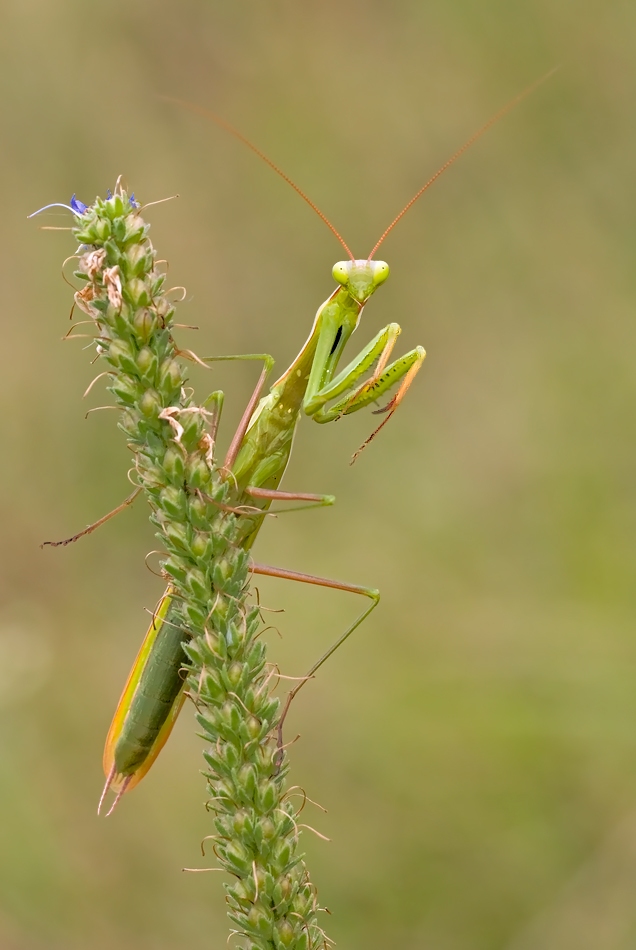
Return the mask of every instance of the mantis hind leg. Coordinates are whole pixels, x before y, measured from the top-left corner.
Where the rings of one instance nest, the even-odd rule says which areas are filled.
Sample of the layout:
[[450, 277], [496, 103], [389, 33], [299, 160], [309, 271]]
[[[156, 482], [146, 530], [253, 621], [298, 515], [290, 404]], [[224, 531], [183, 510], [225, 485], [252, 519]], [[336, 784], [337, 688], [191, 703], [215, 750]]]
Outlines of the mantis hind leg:
[[141, 487], [137, 487], [122, 503], [102, 517], [79, 532], [72, 536], [61, 540], [43, 542], [39, 547], [43, 548], [47, 546], [53, 547], [66, 546], [90, 534], [128, 507], [131, 506], [142, 491]]
[[293, 689], [289, 692], [279, 719], [277, 733], [278, 747], [276, 763], [279, 769], [282, 762], [283, 738], [283, 726], [290, 707], [293, 700], [302, 687], [348, 638], [375, 608], [378, 604], [380, 599], [380, 592], [376, 589], [269, 566], [253, 562], [250, 569], [252, 573], [267, 576], [281, 578], [337, 590], [341, 590], [362, 595], [370, 599], [370, 603], [328, 649], [311, 667], [307, 673]]

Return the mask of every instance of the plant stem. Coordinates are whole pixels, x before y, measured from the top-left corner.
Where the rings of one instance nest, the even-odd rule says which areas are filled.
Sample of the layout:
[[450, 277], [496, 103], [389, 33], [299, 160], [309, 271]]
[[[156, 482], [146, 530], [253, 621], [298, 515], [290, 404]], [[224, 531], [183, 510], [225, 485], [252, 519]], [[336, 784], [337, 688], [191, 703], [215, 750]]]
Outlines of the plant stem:
[[122, 411], [119, 422], [133, 454], [137, 478], [151, 505], [151, 519], [168, 554], [161, 566], [175, 593], [169, 619], [180, 627], [189, 661], [188, 688], [197, 708], [196, 717], [207, 745], [204, 753], [209, 794], [207, 807], [214, 815], [215, 836], [214, 851], [221, 867], [236, 879], [225, 886], [230, 917], [251, 950], [315, 950], [327, 940], [317, 922], [318, 902], [299, 848], [298, 811], [284, 791], [288, 765], [275, 740], [280, 701], [271, 694], [277, 680], [266, 660], [266, 647], [259, 637], [261, 626], [258, 608], [249, 604], [249, 554], [241, 544], [253, 528], [253, 520], [232, 510], [246, 501], [230, 474], [215, 464], [213, 436], [221, 404], [220, 394], [208, 401], [209, 408], [198, 407], [186, 387], [185, 368], [171, 333], [175, 308], [164, 291], [165, 276], [157, 268], [147, 225], [136, 202], [118, 186], [114, 194], [76, 214], [75, 236], [82, 246], [76, 276], [85, 282], [75, 301], [95, 322], [99, 356], [108, 363], [109, 387]]

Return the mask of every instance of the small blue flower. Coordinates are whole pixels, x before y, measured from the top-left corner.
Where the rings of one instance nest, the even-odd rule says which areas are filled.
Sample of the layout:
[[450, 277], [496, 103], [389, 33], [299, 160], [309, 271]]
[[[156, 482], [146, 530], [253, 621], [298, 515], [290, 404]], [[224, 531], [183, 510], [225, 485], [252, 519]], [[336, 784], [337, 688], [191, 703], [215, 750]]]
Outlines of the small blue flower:
[[140, 207], [140, 203], [135, 199], [134, 191], [130, 196], [129, 200], [131, 207], [136, 209]]
[[81, 216], [88, 210], [88, 206], [78, 200], [74, 194], [71, 199], [70, 204], [55, 202], [44, 206], [26, 217], [31, 218], [51, 208], [58, 207], [64, 208], [70, 211], [77, 216]]
[[74, 193], [70, 201], [70, 206], [75, 214], [80, 216], [84, 214], [87, 210], [88, 206], [76, 198]]
[[110, 188], [108, 188], [106, 194], [106, 196], [107, 200], [113, 199], [112, 198], [113, 196]]

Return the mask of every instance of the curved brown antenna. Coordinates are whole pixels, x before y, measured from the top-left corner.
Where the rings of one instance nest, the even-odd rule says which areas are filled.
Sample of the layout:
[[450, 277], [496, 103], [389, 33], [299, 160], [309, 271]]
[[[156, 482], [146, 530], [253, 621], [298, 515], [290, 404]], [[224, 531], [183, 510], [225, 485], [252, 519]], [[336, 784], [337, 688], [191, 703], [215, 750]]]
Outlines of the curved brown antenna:
[[393, 220], [383, 233], [368, 256], [368, 260], [372, 259], [382, 243], [400, 220], [431, 185], [465, 152], [487, 131], [556, 72], [560, 66], [556, 66], [512, 99], [494, 115], [463, 144], [435, 173], [416, 193]]
[[240, 132], [220, 116], [207, 109], [175, 97], [167, 96], [159, 96], [165, 101], [177, 104], [196, 114], [200, 115], [213, 121], [222, 128], [234, 136], [251, 150], [288, 184], [289, 184], [323, 221], [341, 244], [352, 261], [356, 259], [342, 237], [326, 216], [299, 186], [256, 146]]

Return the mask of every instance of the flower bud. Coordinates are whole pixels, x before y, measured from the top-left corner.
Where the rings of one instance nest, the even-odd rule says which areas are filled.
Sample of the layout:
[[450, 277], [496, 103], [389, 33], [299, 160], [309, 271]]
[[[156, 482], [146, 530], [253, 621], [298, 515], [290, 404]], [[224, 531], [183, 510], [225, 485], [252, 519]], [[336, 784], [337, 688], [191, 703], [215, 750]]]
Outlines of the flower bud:
[[235, 813], [232, 819], [232, 826], [235, 833], [240, 836], [244, 835], [246, 831], [251, 832], [251, 825], [249, 813], [244, 809], [238, 809]]
[[153, 389], [147, 389], [143, 394], [139, 402], [139, 407], [142, 413], [147, 419], [158, 418], [163, 406], [158, 393]]
[[118, 375], [113, 379], [112, 383], [108, 388], [116, 396], [118, 400], [129, 406], [133, 406], [139, 399], [141, 390], [136, 381], [130, 377]]
[[188, 505], [189, 520], [195, 528], [206, 530], [209, 529], [210, 521], [208, 514], [208, 504], [199, 495], [189, 496]]
[[74, 230], [74, 237], [80, 244], [91, 245], [95, 244], [98, 239], [96, 224], [97, 223], [93, 218], [93, 220], [82, 223], [82, 227]]
[[290, 922], [286, 919], [281, 919], [276, 924], [276, 934], [280, 943], [284, 947], [288, 947], [292, 944], [295, 935], [294, 930]]
[[169, 447], [164, 454], [163, 467], [166, 473], [172, 481], [179, 484], [183, 482], [185, 469], [183, 457], [181, 453], [176, 449]]
[[244, 875], [250, 874], [252, 870], [251, 861], [251, 856], [247, 849], [238, 841], [235, 840], [223, 845], [218, 846], [220, 852], [223, 853], [227, 860], [237, 868]]
[[277, 831], [275, 823], [269, 818], [266, 817], [261, 819], [259, 823], [260, 831], [263, 840], [269, 841], [276, 835]]
[[271, 811], [276, 805], [278, 798], [278, 789], [276, 783], [269, 781], [265, 781], [259, 787], [259, 797], [262, 811], [265, 812]]
[[104, 209], [106, 213], [111, 219], [119, 218], [127, 213], [128, 209], [124, 203], [122, 196], [117, 192], [109, 197], [104, 203]]
[[166, 297], [161, 297], [155, 301], [155, 308], [165, 327], [169, 323], [175, 311], [174, 306], [168, 301]]
[[213, 565], [213, 579], [214, 587], [218, 589], [223, 590], [229, 580], [232, 576], [234, 567], [232, 563], [226, 558], [221, 558]]
[[243, 675], [244, 667], [242, 663], [236, 661], [231, 663], [228, 672], [228, 678], [229, 682], [233, 688], [236, 688], [240, 682]]
[[151, 309], [143, 308], [136, 311], [133, 321], [133, 327], [138, 340], [143, 343], [147, 343], [157, 326], [157, 318]]
[[184, 522], [186, 516], [187, 502], [187, 496], [183, 490], [175, 486], [169, 485], [164, 488], [159, 495], [158, 504], [168, 515]]
[[205, 488], [209, 484], [211, 477], [211, 473], [209, 468], [204, 459], [197, 455], [188, 460], [187, 471], [187, 480], [189, 485], [193, 488]]
[[170, 397], [181, 387], [183, 378], [181, 368], [179, 364], [176, 360], [170, 358], [163, 361], [159, 369], [159, 389], [166, 396]]
[[172, 521], [168, 521], [163, 528], [166, 539], [181, 552], [187, 552], [189, 547], [188, 544], [188, 534], [186, 529], [183, 524]]
[[104, 218], [99, 218], [95, 223], [94, 229], [97, 240], [90, 243], [96, 243], [100, 242], [102, 243], [110, 237], [111, 233], [111, 226], [109, 221]]
[[248, 877], [244, 880], [239, 880], [232, 884], [229, 891], [236, 900], [241, 903], [252, 902], [255, 895], [255, 885], [252, 877]]
[[185, 581], [187, 574], [187, 568], [186, 564], [182, 558], [175, 555], [171, 555], [160, 564], [166, 572], [177, 581], [183, 584]]
[[239, 760], [239, 755], [238, 751], [232, 742], [226, 741], [221, 748], [221, 756], [225, 764], [227, 770], [231, 772], [238, 766]]
[[205, 625], [206, 619], [206, 615], [198, 605], [187, 603], [184, 606], [186, 624], [192, 628], [192, 632], [198, 635]]
[[134, 244], [143, 240], [148, 228], [140, 215], [132, 214], [127, 217], [126, 222], [126, 231], [124, 240], [126, 244]]
[[153, 254], [150, 248], [141, 244], [137, 243], [127, 249], [124, 260], [126, 272], [129, 278], [135, 276], [141, 277], [151, 270], [153, 263]]
[[239, 711], [236, 706], [232, 701], [228, 700], [221, 706], [221, 720], [226, 729], [234, 733], [238, 732], [240, 725], [240, 716]]
[[131, 344], [123, 340], [116, 339], [111, 341], [106, 353], [106, 358], [117, 368], [131, 375], [137, 376], [138, 372], [136, 362], [136, 355]]
[[272, 931], [272, 923], [269, 912], [260, 904], [258, 905], [253, 905], [247, 916], [247, 921], [252, 930], [264, 937], [268, 938]]
[[151, 298], [147, 287], [144, 281], [138, 278], [133, 278], [127, 282], [125, 289], [127, 295], [135, 307], [147, 307], [151, 302]]
[[141, 420], [141, 415], [135, 409], [131, 408], [122, 412], [119, 421], [119, 426], [129, 438], [137, 438], [139, 434], [139, 428]]
[[260, 737], [261, 730], [261, 723], [256, 717], [250, 716], [247, 722], [247, 732], [250, 739], [254, 740]]
[[190, 593], [200, 601], [206, 601], [211, 592], [205, 574], [197, 568], [192, 568], [187, 574], [185, 581], [185, 586]]
[[[157, 359], [150, 347], [143, 345], [137, 354], [136, 363], [140, 375], [147, 376], [156, 372], [157, 363]], [[148, 313], [148, 311], [143, 311], [144, 313]]]
[[211, 553], [211, 545], [209, 535], [203, 532], [198, 531], [193, 535], [190, 547], [192, 555], [197, 558], [204, 559]]
[[112, 233], [115, 240], [119, 243], [123, 242], [126, 230], [124, 220], [120, 217], [114, 217], [112, 224]]
[[238, 775], [238, 782], [243, 792], [251, 799], [253, 796], [257, 786], [257, 780], [256, 771], [253, 765], [249, 764], [245, 764], [240, 768]]

